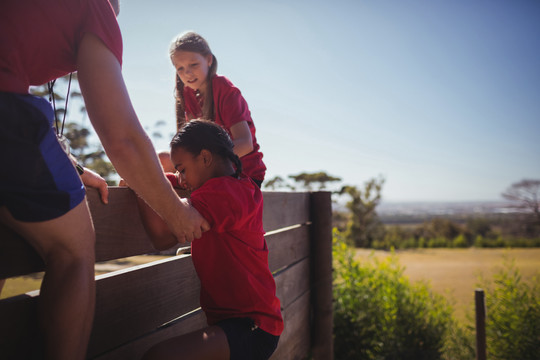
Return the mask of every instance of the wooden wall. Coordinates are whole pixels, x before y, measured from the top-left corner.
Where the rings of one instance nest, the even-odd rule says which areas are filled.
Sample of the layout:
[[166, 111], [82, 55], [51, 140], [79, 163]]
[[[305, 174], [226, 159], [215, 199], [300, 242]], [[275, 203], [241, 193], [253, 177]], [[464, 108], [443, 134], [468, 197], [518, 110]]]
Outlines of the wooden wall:
[[[309, 193], [265, 192], [263, 222], [269, 249], [269, 264], [275, 278], [285, 323], [285, 329], [273, 359], [304, 359], [309, 353], [316, 359], [332, 360], [331, 251], [331, 213], [330, 194], [326, 192]], [[178, 255], [154, 262], [102, 275], [96, 276], [96, 313], [88, 353], [89, 359], [137, 359], [153, 344], [165, 338], [186, 333], [206, 326], [206, 319], [199, 307], [199, 282], [189, 255]], [[109, 206], [100, 203], [97, 192], [91, 189], [87, 193], [96, 231], [96, 261], [104, 261], [154, 252], [139, 219], [134, 194], [128, 188], [110, 188]], [[37, 358], [28, 347], [36, 338], [36, 301], [39, 295], [38, 291], [0, 301], [0, 358]], [[33, 250], [21, 239], [5, 227], [0, 227], [0, 278], [22, 275], [42, 270], [44, 265]]]

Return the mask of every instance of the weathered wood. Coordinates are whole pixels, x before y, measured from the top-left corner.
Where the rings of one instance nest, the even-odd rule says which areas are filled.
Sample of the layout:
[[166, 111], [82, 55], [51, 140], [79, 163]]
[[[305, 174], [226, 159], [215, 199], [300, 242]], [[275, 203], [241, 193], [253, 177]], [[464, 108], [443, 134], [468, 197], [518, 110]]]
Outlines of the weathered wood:
[[6, 299], [0, 300], [0, 358], [5, 359], [32, 359], [36, 357], [34, 353], [37, 346], [29, 346], [29, 344], [37, 344], [37, 333], [38, 329], [37, 318], [37, 299], [38, 291]]
[[304, 224], [309, 221], [309, 193], [275, 192], [263, 192], [264, 199], [263, 226], [265, 231], [267, 232], [298, 224]]
[[94, 356], [114, 348], [118, 345], [137, 337], [148, 333], [165, 323], [184, 314], [199, 308], [199, 294], [200, 284], [189, 255], [182, 255], [124, 270], [116, 273], [102, 275], [97, 278], [96, 299], [96, 311], [95, 320], [89, 347], [89, 355]]
[[[277, 360], [297, 360], [304, 359], [309, 352], [310, 344], [310, 327], [308, 326], [310, 319], [310, 293], [308, 291], [298, 298], [286, 308], [282, 311], [285, 323], [285, 328], [282, 334], [276, 351], [270, 359]], [[203, 312], [199, 310], [196, 312], [162, 327], [147, 335], [126, 343], [111, 351], [92, 358], [90, 359], [101, 360], [136, 359], [141, 357], [149, 348], [160, 341], [191, 332], [206, 326], [206, 319]]]
[[7, 278], [23, 274], [42, 271], [44, 267], [43, 261], [34, 249], [19, 235], [5, 225], [0, 222], [0, 279]]
[[[314, 359], [332, 359], [331, 228], [331, 206], [329, 193], [286, 193], [264, 192], [265, 205], [263, 219], [269, 251], [269, 265], [275, 276], [277, 293], [281, 303], [285, 326], [279, 345], [272, 359], [304, 359], [312, 351]], [[137, 359], [154, 344], [167, 338], [184, 334], [206, 326], [206, 318], [199, 308], [199, 282], [189, 255], [183, 255], [103, 275], [97, 276], [96, 315], [88, 353], [90, 359]], [[154, 252], [140, 222], [134, 193], [126, 188], [110, 188], [110, 205], [101, 204], [97, 192], [89, 188], [88, 198], [96, 230], [97, 243], [96, 248], [97, 260], [101, 261]], [[37, 326], [36, 319], [37, 292], [0, 301], [0, 355], [8, 354], [10, 358], [36, 358], [27, 345], [36, 343]], [[30, 246], [10, 230], [0, 227], [0, 274], [19, 275], [43, 269], [41, 261]]]
[[89, 359], [100, 360], [123, 360], [140, 359], [145, 352], [156, 343], [176, 336], [180, 336], [202, 328], [206, 326], [206, 317], [200, 309], [166, 325], [143, 337], [138, 338], [124, 344], [119, 344], [119, 347], [111, 351]]
[[310, 337], [310, 292], [305, 293], [282, 311], [285, 327], [276, 350], [270, 359], [273, 360], [298, 360], [306, 358], [309, 352], [311, 346]]
[[88, 189], [87, 194], [89, 206], [91, 212], [96, 234], [96, 261], [104, 261], [149, 253], [155, 251], [143, 227], [138, 210], [135, 193], [131, 189], [124, 187], [111, 187], [109, 190], [109, 203], [106, 205], [100, 201], [98, 192], [93, 189]]
[[265, 236], [269, 250], [269, 267], [272, 272], [274, 272], [286, 266], [305, 258], [309, 257], [309, 248], [310, 244], [309, 233], [309, 226], [300, 226], [296, 228], [291, 228], [286, 231], [283, 231], [269, 234]]
[[333, 314], [332, 291], [332, 250], [331, 197], [329, 192], [316, 192], [311, 194], [311, 250], [312, 266], [311, 270], [312, 280], [311, 290], [312, 294], [313, 321], [312, 340], [313, 359], [317, 360], [333, 360]]
[[[97, 190], [91, 188], [87, 189], [87, 197], [96, 232], [96, 261], [101, 262], [121, 258], [150, 253], [155, 251], [142, 225], [137, 209], [135, 192], [125, 187], [109, 187], [109, 205], [101, 203]], [[264, 192], [264, 207], [263, 218], [264, 228], [267, 232], [294, 225], [307, 223], [309, 219], [309, 193], [290, 193]], [[5, 226], [0, 226], [0, 278], [5, 278], [44, 270], [43, 262], [34, 250], [18, 235]], [[179, 193], [185, 197], [184, 192]]]
[[475, 289], [475, 312], [476, 322], [475, 320], [476, 328], [476, 360], [486, 360], [486, 340], [485, 319], [486, 315], [485, 306], [485, 298], [483, 289]]
[[307, 258], [302, 261], [288, 268], [284, 271], [279, 273], [275, 276], [276, 290], [277, 295], [280, 300], [282, 309], [286, 308], [300, 296], [309, 291], [310, 287], [310, 260]]

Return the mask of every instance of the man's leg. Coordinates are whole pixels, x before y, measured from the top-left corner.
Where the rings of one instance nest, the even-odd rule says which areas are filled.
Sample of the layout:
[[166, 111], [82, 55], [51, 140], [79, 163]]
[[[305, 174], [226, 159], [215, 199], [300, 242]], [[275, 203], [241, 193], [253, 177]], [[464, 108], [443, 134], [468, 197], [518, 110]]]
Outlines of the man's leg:
[[6, 208], [0, 208], [0, 219], [24, 237], [33, 246], [43, 259], [45, 264], [45, 276], [42, 283], [39, 301], [39, 315], [40, 327], [44, 341], [46, 359], [68, 359], [72, 360], [85, 358], [94, 315], [95, 295], [94, 265], [95, 261], [95, 233], [86, 201], [84, 200], [73, 209], [61, 217], [51, 220], [40, 222], [23, 222], [15, 220]]

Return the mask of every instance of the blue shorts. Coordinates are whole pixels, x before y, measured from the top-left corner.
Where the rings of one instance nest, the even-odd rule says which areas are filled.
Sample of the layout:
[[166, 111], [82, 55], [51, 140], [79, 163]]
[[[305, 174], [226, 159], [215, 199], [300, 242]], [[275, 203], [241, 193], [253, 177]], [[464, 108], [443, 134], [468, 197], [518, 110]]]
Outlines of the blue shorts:
[[268, 360], [277, 347], [279, 340], [279, 336], [275, 336], [268, 333], [255, 326], [253, 320], [249, 318], [232, 318], [218, 322], [216, 325], [223, 329], [227, 337], [230, 351], [230, 360]]
[[45, 221], [62, 216], [80, 203], [85, 198], [85, 189], [76, 170], [59, 143], [52, 125], [54, 116], [52, 108], [48, 101], [35, 96], [0, 92], [0, 207], [6, 207], [15, 219], [27, 222]]

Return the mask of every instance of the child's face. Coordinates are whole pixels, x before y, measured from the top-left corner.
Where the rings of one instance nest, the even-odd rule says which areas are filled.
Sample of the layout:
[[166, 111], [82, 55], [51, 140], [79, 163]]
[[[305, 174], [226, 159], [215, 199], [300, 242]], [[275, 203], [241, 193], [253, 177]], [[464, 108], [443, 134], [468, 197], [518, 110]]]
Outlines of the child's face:
[[205, 164], [205, 160], [203, 154], [194, 155], [181, 147], [171, 150], [171, 159], [176, 170], [179, 172], [181, 181], [188, 190], [195, 190], [201, 186], [210, 178], [208, 168]]
[[204, 56], [196, 52], [182, 51], [177, 51], [172, 55], [171, 59], [178, 75], [185, 86], [187, 86], [194, 90], [199, 90], [204, 92], [206, 85], [207, 76], [213, 59], [211, 54]]

